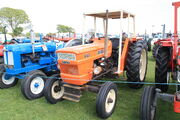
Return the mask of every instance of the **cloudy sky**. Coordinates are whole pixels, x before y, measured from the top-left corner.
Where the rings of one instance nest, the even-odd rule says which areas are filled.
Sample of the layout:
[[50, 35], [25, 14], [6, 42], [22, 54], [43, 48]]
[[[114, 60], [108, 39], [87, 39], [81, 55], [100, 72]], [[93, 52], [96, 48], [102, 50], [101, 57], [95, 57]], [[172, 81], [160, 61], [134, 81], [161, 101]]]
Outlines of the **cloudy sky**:
[[[130, 12], [136, 15], [136, 32], [139, 33], [144, 33], [145, 29], [150, 33], [152, 30], [155, 32], [161, 31], [162, 27], [161, 26], [162, 24], [166, 24], [166, 32], [169, 32], [173, 27], [173, 11], [172, 2], [176, 0], [0, 0], [0, 8], [3, 7], [9, 7], [21, 9], [25, 10], [26, 12], [29, 16], [31, 20], [34, 27], [35, 32], [40, 32], [44, 33], [51, 32], [56, 32], [56, 25], [58, 24], [62, 24], [66, 25], [71, 26], [78, 32], [82, 31], [83, 12], [105, 11], [106, 9], [113, 10], [122, 9]], [[120, 23], [118, 22], [117, 21], [109, 25], [112, 30], [109, 30], [109, 32], [114, 32], [115, 30], [119, 30], [119, 27], [114, 23]], [[90, 24], [90, 21], [86, 22], [88, 24], [86, 28], [92, 28], [91, 25], [92, 27], [93, 19]], [[98, 23], [98, 32], [102, 28], [99, 22]]]

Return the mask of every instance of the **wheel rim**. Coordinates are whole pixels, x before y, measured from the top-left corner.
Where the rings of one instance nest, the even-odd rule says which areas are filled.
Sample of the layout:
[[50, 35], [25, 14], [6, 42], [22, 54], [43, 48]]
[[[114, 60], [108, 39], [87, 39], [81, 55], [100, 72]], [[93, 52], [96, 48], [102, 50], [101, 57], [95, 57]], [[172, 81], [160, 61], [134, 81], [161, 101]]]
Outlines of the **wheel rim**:
[[170, 72], [167, 72], [167, 82], [165, 83], [169, 83], [170, 77]]
[[64, 94], [64, 87], [60, 86], [59, 81], [55, 81], [52, 86], [51, 91], [52, 97], [55, 99], [60, 99]]
[[146, 55], [146, 51], [147, 50], [143, 49], [141, 54], [140, 61], [140, 67], [139, 65], [140, 73], [140, 81], [143, 81], [145, 76], [146, 69], [147, 59]]
[[156, 111], [156, 104], [155, 97], [153, 97], [151, 107], [150, 105], [151, 109], [151, 120], [154, 120], [155, 115]]
[[111, 89], [108, 94], [106, 98], [105, 105], [105, 109], [107, 113], [110, 113], [113, 109], [115, 104], [116, 98], [115, 90], [113, 89]]
[[180, 84], [180, 71], [178, 71], [177, 74], [177, 80]]
[[44, 82], [43, 78], [39, 77], [35, 77], [31, 82], [30, 87], [31, 92], [34, 94], [38, 94], [42, 92], [44, 87]]
[[5, 78], [6, 74], [4, 73], [3, 72], [2, 78], [2, 82], [7, 85], [11, 85], [15, 80], [15, 77], [11, 77], [8, 79]]

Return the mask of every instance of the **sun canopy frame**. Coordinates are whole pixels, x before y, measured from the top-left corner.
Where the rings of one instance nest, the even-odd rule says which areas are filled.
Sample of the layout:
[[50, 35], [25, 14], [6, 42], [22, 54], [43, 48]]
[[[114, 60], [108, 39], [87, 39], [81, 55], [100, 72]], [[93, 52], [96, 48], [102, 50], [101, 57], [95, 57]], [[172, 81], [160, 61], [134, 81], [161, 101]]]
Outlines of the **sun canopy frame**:
[[[130, 13], [123, 10], [119, 10], [117, 11], [108, 11], [108, 18], [111, 19], [120, 19], [121, 17], [120, 12], [123, 11], [123, 18], [128, 18], [128, 16], [129, 14], [129, 17], [133, 17], [134, 19], [135, 15]], [[96, 12], [92, 13], [87, 13], [83, 14], [86, 16], [90, 16], [100, 18], [104, 18], [105, 20], [106, 16], [106, 12]]]
[[96, 37], [96, 18], [99, 18], [103, 19], [104, 33], [105, 40], [104, 47], [104, 57], [107, 58], [108, 56], [108, 19], [119, 19], [120, 21], [120, 30], [119, 28], [120, 32], [119, 43], [119, 47], [118, 64], [118, 69], [117, 74], [119, 74], [123, 72], [120, 70], [121, 62], [122, 43], [123, 30], [122, 27], [122, 19], [126, 19], [127, 17], [128, 21], [128, 28], [127, 32], [129, 37], [130, 35], [129, 29], [130, 25], [130, 18], [133, 18], [133, 27], [134, 37], [135, 35], [135, 15], [130, 13], [123, 10], [111, 11], [112, 10], [107, 10], [103, 12], [86, 13], [84, 14], [83, 29], [83, 44], [85, 43], [84, 40], [85, 24], [85, 20], [86, 16], [94, 17], [94, 30], [95, 36], [93, 37]]

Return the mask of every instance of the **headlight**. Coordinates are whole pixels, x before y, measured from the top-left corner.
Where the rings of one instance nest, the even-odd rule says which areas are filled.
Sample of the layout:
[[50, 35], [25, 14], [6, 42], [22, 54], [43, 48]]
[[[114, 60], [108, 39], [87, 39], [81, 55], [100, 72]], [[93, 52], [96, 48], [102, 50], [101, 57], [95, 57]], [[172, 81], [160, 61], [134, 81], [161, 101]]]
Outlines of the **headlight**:
[[57, 53], [58, 59], [69, 60], [75, 61], [76, 59], [76, 55], [75, 54], [67, 53]]

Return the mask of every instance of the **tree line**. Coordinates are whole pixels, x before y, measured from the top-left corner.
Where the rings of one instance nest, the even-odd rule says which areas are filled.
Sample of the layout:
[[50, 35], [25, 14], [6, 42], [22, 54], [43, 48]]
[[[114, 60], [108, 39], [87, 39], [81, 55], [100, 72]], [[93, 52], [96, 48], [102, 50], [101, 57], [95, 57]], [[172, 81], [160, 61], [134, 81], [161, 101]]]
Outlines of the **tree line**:
[[[25, 25], [30, 24], [31, 22], [29, 18], [29, 17], [24, 10], [11, 8], [7, 7], [4, 7], [0, 9], [0, 32], [3, 33], [8, 31], [4, 31], [4, 28], [5, 26], [11, 30], [11, 33], [10, 34], [14, 37], [21, 35], [22, 33], [25, 29]], [[73, 33], [76, 31], [71, 27], [67, 26], [60, 24], [59, 23], [56, 27], [58, 33]]]

